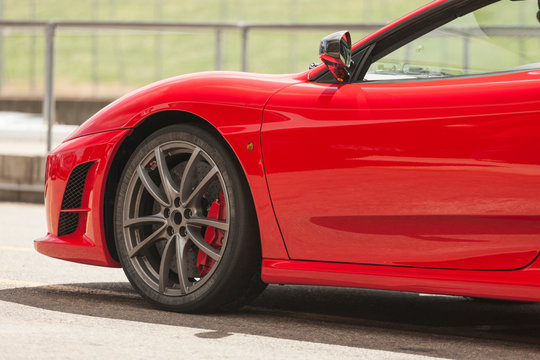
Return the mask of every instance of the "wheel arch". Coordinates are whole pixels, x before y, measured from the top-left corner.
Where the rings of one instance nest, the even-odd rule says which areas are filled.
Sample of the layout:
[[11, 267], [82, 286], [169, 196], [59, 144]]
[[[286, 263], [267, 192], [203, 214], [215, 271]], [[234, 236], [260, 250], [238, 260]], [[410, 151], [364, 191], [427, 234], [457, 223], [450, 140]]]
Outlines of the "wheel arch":
[[133, 152], [141, 141], [156, 131], [170, 125], [181, 124], [191, 124], [201, 128], [212, 134], [227, 150], [234, 161], [248, 191], [255, 216], [258, 217], [257, 212], [255, 209], [253, 193], [248, 181], [240, 160], [230, 145], [220, 132], [209, 122], [205, 119], [197, 115], [190, 112], [179, 110], [167, 110], [152, 114], [141, 121], [123, 141], [115, 154], [108, 172], [105, 187], [103, 203], [103, 220], [106, 245], [111, 256], [114, 260], [119, 261], [116, 247], [113, 223], [114, 205], [115, 200], [120, 178], [123, 172], [124, 168]]

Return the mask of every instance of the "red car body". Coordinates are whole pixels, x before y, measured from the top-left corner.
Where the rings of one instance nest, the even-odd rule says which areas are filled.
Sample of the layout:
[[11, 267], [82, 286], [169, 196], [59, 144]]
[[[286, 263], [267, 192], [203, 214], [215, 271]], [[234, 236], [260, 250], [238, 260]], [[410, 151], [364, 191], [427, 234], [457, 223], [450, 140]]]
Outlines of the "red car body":
[[[305, 73], [294, 75], [267, 75], [226, 72], [212, 72], [181, 76], [153, 84], [120, 98], [87, 121], [73, 135], [48, 156], [45, 194], [49, 233], [34, 244], [39, 252], [56, 258], [102, 266], [119, 267], [108, 225], [110, 213], [107, 209], [114, 194], [114, 170], [122, 164], [129, 138], [181, 119], [196, 117], [214, 129], [230, 146], [243, 169], [256, 208], [262, 251], [262, 280], [268, 283], [346, 286], [445, 294], [540, 301], [540, 90], [540, 69], [420, 81], [351, 83], [339, 84], [311, 81], [326, 69], [323, 65]], [[62, 202], [70, 174], [79, 164], [91, 162], [79, 207], [63, 210]], [[355, 44], [353, 51], [446, 4], [458, 1], [436, 0]], [[57, 235], [60, 213], [75, 212], [80, 217], [76, 231], [66, 236]], [[254, 144], [252, 152], [245, 145]]]

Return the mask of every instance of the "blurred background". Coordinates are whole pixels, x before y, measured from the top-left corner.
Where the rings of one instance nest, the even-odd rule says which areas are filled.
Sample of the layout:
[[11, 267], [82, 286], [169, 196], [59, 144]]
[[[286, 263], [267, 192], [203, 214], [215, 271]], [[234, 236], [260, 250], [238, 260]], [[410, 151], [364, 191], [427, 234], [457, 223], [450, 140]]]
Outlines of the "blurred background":
[[[59, 27], [56, 32], [55, 67], [55, 85], [57, 96], [90, 96], [104, 98], [113, 98], [133, 89], [156, 80], [181, 74], [216, 69], [238, 71], [242, 70], [242, 35], [239, 29], [166, 30], [162, 31], [110, 29], [74, 29]], [[193, 1], [161, 0], [0, 0], [0, 19], [8, 20], [140, 21], [149, 22], [223, 23], [234, 24], [242, 23], [377, 24], [385, 23], [421, 5], [426, 0], [344, 0], [336, 1], [310, 0], [215, 0]], [[249, 34], [247, 57], [249, 62], [249, 71], [271, 73], [292, 73], [306, 70], [311, 62], [317, 61], [319, 40], [332, 30], [306, 30], [252, 29]], [[1, 56], [0, 74], [2, 95], [39, 95], [43, 92], [45, 43], [42, 29], [20, 28], [6, 28], [0, 41]], [[353, 42], [368, 34], [353, 32]]]

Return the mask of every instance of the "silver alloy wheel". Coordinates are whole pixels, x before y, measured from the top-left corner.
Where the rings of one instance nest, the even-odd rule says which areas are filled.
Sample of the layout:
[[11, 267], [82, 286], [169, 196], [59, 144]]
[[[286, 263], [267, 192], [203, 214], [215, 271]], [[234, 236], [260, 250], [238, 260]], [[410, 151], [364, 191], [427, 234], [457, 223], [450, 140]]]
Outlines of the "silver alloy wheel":
[[[129, 182], [123, 205], [122, 220], [124, 239], [129, 259], [137, 273], [148, 286], [161, 294], [169, 296], [182, 296], [193, 292], [205, 283], [218, 267], [226, 247], [229, 232], [230, 216], [229, 200], [223, 176], [212, 158], [201, 148], [191, 143], [183, 141], [170, 141], [154, 148], [139, 163]], [[213, 246], [206, 241], [205, 235], [210, 227], [222, 235], [221, 246]], [[197, 269], [198, 257], [201, 252], [212, 260], [209, 271], [202, 273]], [[214, 202], [218, 202], [223, 209], [222, 219], [208, 217], [209, 209]], [[222, 193], [223, 201], [218, 200]]]

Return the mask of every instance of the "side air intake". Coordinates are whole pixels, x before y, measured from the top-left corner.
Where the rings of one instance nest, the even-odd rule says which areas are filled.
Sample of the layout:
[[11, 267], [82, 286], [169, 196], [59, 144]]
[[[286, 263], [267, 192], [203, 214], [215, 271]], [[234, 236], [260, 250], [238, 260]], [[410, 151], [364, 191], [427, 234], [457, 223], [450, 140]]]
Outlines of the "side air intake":
[[79, 212], [60, 212], [58, 236], [68, 235], [73, 233], [77, 230], [79, 221]]
[[74, 168], [68, 180], [64, 194], [62, 205], [61, 209], [77, 209], [81, 207], [82, 196], [87, 175], [89, 170], [93, 163], [94, 162], [89, 162], [81, 164]]
[[[80, 209], [81, 205], [84, 188], [89, 170], [93, 164], [93, 162], [86, 162], [75, 167], [69, 177], [63, 197], [61, 209], [64, 210], [73, 210]], [[61, 211], [59, 219], [58, 230], [58, 235], [61, 236], [72, 234], [77, 230], [79, 222], [80, 213], [76, 211]]]

